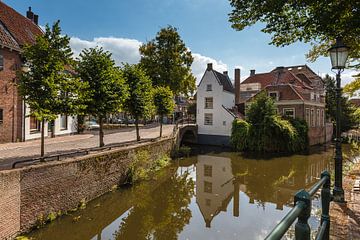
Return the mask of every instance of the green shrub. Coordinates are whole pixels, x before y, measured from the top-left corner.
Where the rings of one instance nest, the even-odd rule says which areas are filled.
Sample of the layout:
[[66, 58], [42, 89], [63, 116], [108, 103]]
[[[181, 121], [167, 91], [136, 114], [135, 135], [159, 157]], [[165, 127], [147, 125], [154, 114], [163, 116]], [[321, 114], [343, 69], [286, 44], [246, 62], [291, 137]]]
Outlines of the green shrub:
[[236, 150], [241, 151], [247, 150], [248, 147], [249, 133], [251, 126], [252, 125], [243, 120], [239, 119], [235, 119], [232, 124], [232, 131], [230, 140], [231, 144]]

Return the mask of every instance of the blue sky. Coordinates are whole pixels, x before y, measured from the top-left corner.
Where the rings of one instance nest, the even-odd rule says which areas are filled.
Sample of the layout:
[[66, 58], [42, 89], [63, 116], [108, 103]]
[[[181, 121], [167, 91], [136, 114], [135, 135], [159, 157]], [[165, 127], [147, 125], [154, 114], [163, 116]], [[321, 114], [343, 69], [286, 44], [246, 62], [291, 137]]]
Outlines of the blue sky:
[[[307, 64], [316, 72], [322, 74], [331, 72], [330, 60], [326, 58], [320, 58], [314, 63], [306, 63], [305, 54], [310, 48], [309, 44], [298, 43], [282, 48], [269, 45], [270, 35], [262, 33], [260, 23], [241, 32], [234, 31], [228, 21], [228, 13], [232, 10], [228, 0], [106, 0], [102, 1], [88, 0], [63, 0], [59, 1], [39, 0], [5, 0], [3, 1], [24, 15], [29, 5], [39, 17], [40, 25], [51, 24], [59, 18], [64, 33], [72, 37], [71, 45], [76, 55], [84, 47], [102, 46], [113, 53], [117, 62], [126, 61], [132, 63], [137, 61], [139, 57], [137, 49], [140, 44], [153, 38], [160, 28], [169, 25], [177, 27], [182, 38], [194, 54], [195, 58], [193, 69], [194, 74], [199, 78], [205, 69], [207, 62], [213, 62], [215, 69], [222, 71], [228, 69], [232, 77], [234, 67], [242, 67], [242, 78], [249, 76], [249, 69], [256, 69], [256, 72], [264, 72], [272, 70], [275, 66], [285, 66], [303, 64]], [[353, 72], [347, 70], [343, 75], [344, 82], [348, 82]]]

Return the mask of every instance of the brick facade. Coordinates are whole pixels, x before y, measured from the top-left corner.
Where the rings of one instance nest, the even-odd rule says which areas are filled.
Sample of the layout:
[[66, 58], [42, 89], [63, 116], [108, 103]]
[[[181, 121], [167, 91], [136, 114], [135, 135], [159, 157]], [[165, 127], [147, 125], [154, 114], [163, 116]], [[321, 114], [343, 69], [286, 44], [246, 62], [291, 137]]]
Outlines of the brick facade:
[[3, 57], [4, 61], [4, 68], [0, 72], [0, 107], [3, 111], [3, 121], [0, 125], [0, 143], [15, 141], [20, 141], [22, 137], [22, 102], [17, 90], [16, 83], [17, 83], [16, 72], [21, 65], [20, 54], [16, 51], [11, 51], [5, 48], [0, 49], [0, 53]]
[[51, 162], [15, 170], [6, 171], [0, 172], [0, 181], [5, 184], [0, 185], [1, 194], [0, 197], [0, 212], [5, 214], [1, 214], [0, 219], [0, 239], [12, 239], [15, 234], [27, 231], [36, 224], [38, 217], [42, 215], [46, 217], [51, 212], [66, 211], [77, 207], [79, 203], [82, 199], [89, 201], [109, 191], [115, 185], [123, 183], [128, 169], [133, 160], [136, 153], [143, 150], [149, 151], [152, 160], [157, 159], [165, 154], [169, 155], [173, 145], [173, 138], [158, 141], [120, 149], [116, 149], [102, 153], [77, 158], [60, 162]]

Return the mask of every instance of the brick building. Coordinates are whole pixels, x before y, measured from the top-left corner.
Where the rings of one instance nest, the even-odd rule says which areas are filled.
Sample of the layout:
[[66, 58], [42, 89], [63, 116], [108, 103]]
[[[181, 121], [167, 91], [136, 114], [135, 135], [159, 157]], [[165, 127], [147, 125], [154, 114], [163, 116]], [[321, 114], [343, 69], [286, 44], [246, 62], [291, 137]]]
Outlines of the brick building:
[[[38, 36], [44, 33], [37, 24], [39, 17], [31, 11], [30, 7], [26, 14], [26, 17], [17, 12], [12, 8], [0, 1], [0, 143], [9, 142], [23, 141], [40, 137], [40, 122], [30, 115], [31, 111], [22, 100], [16, 85], [18, 83], [17, 72], [22, 70], [23, 60], [21, 54], [22, 48], [27, 44], [33, 44]], [[75, 122], [75, 118], [67, 116], [60, 116], [55, 120], [54, 135], [64, 134], [68, 134], [76, 131]], [[44, 129], [48, 130], [47, 123]], [[45, 136], [48, 136], [47, 130]]]
[[301, 66], [279, 67], [267, 73], [256, 74], [254, 69], [250, 71], [250, 76], [241, 83], [236, 103], [241, 114], [245, 114], [246, 106], [257, 93], [264, 90], [274, 99], [277, 110], [280, 115], [296, 118], [303, 119], [308, 123], [309, 129], [308, 133], [309, 137], [310, 145], [320, 144], [329, 141], [332, 135], [332, 124], [326, 123], [325, 106], [325, 91], [323, 82], [320, 76], [316, 74], [306, 65], [299, 65]]

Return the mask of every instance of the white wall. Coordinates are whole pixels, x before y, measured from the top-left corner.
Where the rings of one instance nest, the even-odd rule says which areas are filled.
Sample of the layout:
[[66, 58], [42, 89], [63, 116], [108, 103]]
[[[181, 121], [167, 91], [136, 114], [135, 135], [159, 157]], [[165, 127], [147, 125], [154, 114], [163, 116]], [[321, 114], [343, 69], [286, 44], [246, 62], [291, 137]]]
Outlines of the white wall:
[[[57, 119], [55, 121], [55, 136], [65, 135], [78, 132], [77, 131], [77, 117], [68, 116], [68, 118], [67, 125], [68, 123], [67, 129], [61, 130], [60, 127], [60, 114]], [[30, 109], [27, 105], [24, 123], [25, 127], [25, 141], [28, 140], [37, 139], [41, 138], [41, 134], [40, 132], [32, 133], [30, 131], [30, 117], [28, 116], [30, 112]], [[48, 132], [49, 128], [47, 121], [45, 124], [45, 131], [44, 136], [46, 137], [50, 136], [51, 133]]]
[[[197, 91], [197, 116], [198, 134], [210, 135], [229, 136], [231, 135], [231, 129], [234, 118], [228, 111], [223, 108], [223, 105], [228, 108], [232, 108], [235, 104], [235, 94], [224, 91], [222, 85], [219, 84], [215, 76], [212, 71], [206, 71], [204, 76], [199, 85]], [[204, 113], [213, 113], [213, 125], [204, 125]], [[205, 97], [213, 97], [213, 109], [205, 109]], [[212, 84], [212, 91], [206, 91], [207, 84]], [[225, 120], [225, 126], [223, 123]]]

